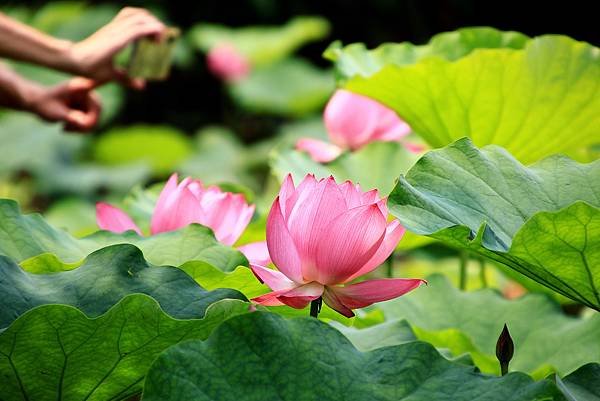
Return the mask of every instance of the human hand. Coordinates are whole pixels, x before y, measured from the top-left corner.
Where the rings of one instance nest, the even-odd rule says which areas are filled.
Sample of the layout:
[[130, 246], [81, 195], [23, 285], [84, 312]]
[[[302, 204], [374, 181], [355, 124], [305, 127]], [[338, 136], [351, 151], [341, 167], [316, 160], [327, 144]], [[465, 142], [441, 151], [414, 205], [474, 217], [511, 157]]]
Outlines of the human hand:
[[119, 12], [113, 20], [90, 36], [82, 41], [72, 44], [68, 52], [72, 71], [77, 74], [93, 79], [99, 85], [112, 80], [117, 80], [131, 87], [138, 89], [143, 88], [145, 84], [144, 80], [130, 78], [124, 70], [115, 67], [113, 61], [114, 56], [126, 46], [140, 37], [149, 36], [159, 39], [166, 30], [165, 25], [145, 9], [126, 7]]
[[23, 108], [36, 114], [47, 121], [56, 122], [64, 122], [65, 130], [69, 131], [86, 132], [95, 127], [98, 121], [101, 108], [100, 102], [97, 95], [93, 90], [95, 86], [94, 81], [85, 78], [77, 77], [65, 82], [51, 87], [33, 86], [29, 89]]

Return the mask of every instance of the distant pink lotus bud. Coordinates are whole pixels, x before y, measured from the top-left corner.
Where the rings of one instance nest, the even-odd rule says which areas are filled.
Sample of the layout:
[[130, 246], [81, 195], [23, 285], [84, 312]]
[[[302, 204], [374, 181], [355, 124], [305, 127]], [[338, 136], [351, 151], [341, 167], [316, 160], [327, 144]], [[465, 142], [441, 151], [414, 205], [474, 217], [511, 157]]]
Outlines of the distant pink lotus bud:
[[[193, 223], [201, 224], [211, 228], [219, 241], [227, 245], [233, 245], [241, 235], [249, 223], [256, 207], [247, 203], [242, 195], [223, 191], [215, 186], [204, 187], [200, 181], [187, 178], [178, 183], [178, 177], [176, 173], [170, 177], [160, 194], [154, 209], [151, 221], [151, 233], [155, 234], [179, 229]], [[103, 229], [119, 233], [132, 229], [141, 235], [141, 231], [127, 214], [118, 208], [105, 203], [99, 202], [96, 207], [96, 216], [98, 226]], [[269, 264], [268, 252], [266, 248], [266, 243], [246, 244], [247, 253], [240, 249], [252, 261]]]
[[[411, 132], [411, 128], [396, 115], [394, 111], [371, 99], [345, 90], [337, 90], [328, 102], [324, 112], [324, 121], [330, 140], [334, 143], [329, 143], [309, 138], [301, 138], [296, 145], [296, 149], [307, 152], [316, 162], [325, 163], [331, 161], [338, 157], [344, 149], [357, 150], [370, 143], [376, 141], [400, 142]], [[417, 145], [404, 143], [408, 150], [412, 152], [419, 153]]]
[[324, 112], [324, 120], [327, 131], [332, 142], [341, 147], [356, 150], [373, 141], [400, 141], [411, 132], [410, 127], [397, 116], [395, 112], [372, 99], [344, 90], [337, 90], [328, 103]]
[[218, 77], [226, 81], [233, 82], [238, 81], [244, 78], [250, 73], [251, 67], [250, 63], [245, 56], [238, 51], [233, 45], [224, 43], [215, 46], [207, 53], [207, 65], [209, 70]]
[[304, 308], [312, 301], [322, 296], [325, 303], [348, 318], [354, 316], [352, 309], [365, 307], [374, 303], [395, 298], [417, 287], [425, 281], [418, 279], [386, 279], [365, 281], [357, 284], [343, 285], [356, 278], [370, 272], [382, 264], [395, 248], [405, 231], [397, 220], [388, 223], [386, 201], [380, 198], [376, 190], [362, 192], [359, 186], [349, 181], [338, 185], [333, 178], [318, 180], [312, 175], [308, 175], [296, 188], [289, 174], [283, 183], [278, 196], [274, 201], [267, 220], [267, 244], [270, 256], [278, 271], [255, 264], [251, 264], [254, 273], [274, 291], [254, 299], [256, 303], [264, 305], [286, 305], [296, 308]]

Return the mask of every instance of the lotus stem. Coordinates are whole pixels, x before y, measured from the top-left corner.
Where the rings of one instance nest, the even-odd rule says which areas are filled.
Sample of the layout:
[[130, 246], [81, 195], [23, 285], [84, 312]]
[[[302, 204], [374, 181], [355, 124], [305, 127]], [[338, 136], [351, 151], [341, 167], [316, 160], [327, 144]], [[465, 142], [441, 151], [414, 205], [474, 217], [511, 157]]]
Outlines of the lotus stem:
[[485, 260], [483, 257], [479, 257], [480, 269], [480, 276], [481, 284], [483, 288], [487, 288], [488, 286], [486, 275], [486, 265]]
[[459, 287], [462, 291], [466, 290], [467, 280], [467, 271], [468, 255], [466, 251], [461, 251], [459, 257], [460, 262], [459, 265]]
[[310, 302], [311, 303], [310, 308], [310, 316], [316, 318], [318, 318], [318, 314], [320, 313], [322, 304], [322, 297], [320, 297]]
[[394, 254], [392, 251], [392, 254], [387, 258], [385, 264], [386, 262], [387, 271], [386, 271], [388, 279], [389, 278], [393, 278], [394, 276]]

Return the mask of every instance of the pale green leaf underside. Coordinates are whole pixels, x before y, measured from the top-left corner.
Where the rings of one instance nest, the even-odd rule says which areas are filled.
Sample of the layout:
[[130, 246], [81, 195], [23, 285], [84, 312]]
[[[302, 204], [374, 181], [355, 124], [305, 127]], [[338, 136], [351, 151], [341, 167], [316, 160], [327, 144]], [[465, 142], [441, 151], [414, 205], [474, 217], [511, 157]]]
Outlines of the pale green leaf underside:
[[273, 153], [271, 159], [271, 167], [279, 180], [283, 180], [287, 174], [292, 174], [295, 183], [299, 183], [307, 174], [312, 173], [318, 178], [323, 178], [333, 175], [339, 183], [348, 180], [361, 185], [362, 190], [378, 189], [382, 195], [389, 193], [394, 186], [396, 178], [395, 174], [407, 172], [414, 164], [419, 157], [408, 151], [402, 144], [395, 142], [372, 142], [356, 152], [347, 152], [328, 164], [321, 164], [316, 162], [306, 153], [294, 150], [286, 150]]
[[[398, 299], [379, 304], [387, 320], [383, 327], [389, 328], [390, 322], [408, 321], [414, 329], [417, 338], [432, 343], [437, 347], [450, 349], [456, 356], [464, 352], [470, 353], [478, 367], [484, 372], [499, 374], [499, 366], [495, 356], [496, 341], [506, 322], [515, 344], [515, 353], [510, 365], [511, 370], [535, 375], [539, 372], [546, 373], [549, 368], [563, 375], [573, 371], [583, 364], [590, 362], [600, 362], [600, 344], [597, 339], [600, 328], [600, 315], [595, 315], [587, 319], [570, 317], [562, 313], [557, 303], [543, 294], [531, 294], [515, 300], [507, 300], [494, 290], [484, 289], [471, 292], [461, 292], [442, 275], [434, 275], [427, 278], [429, 284]], [[399, 334], [393, 331], [387, 335], [392, 341]], [[375, 325], [372, 330], [382, 325]]]
[[313, 318], [301, 318], [286, 320], [274, 314], [257, 312], [230, 319], [217, 328], [206, 341], [192, 341], [172, 347], [157, 358], [146, 377], [143, 399], [148, 401], [189, 400], [251, 401], [274, 400], [304, 401], [313, 400], [431, 400], [530, 401], [534, 399], [561, 399], [554, 384], [548, 381], [535, 382], [524, 374], [513, 373], [501, 378], [475, 373], [474, 368], [446, 360], [429, 344], [418, 342], [383, 348], [365, 353], [358, 351], [340, 332]]
[[[446, 55], [445, 51], [430, 51], [434, 56], [411, 59], [389, 57], [384, 66], [361, 70], [344, 68], [354, 74], [368, 72], [368, 77], [356, 76], [348, 80], [346, 87], [355, 92], [369, 96], [391, 107], [434, 148], [444, 146], [461, 137], [468, 136], [479, 146], [496, 144], [504, 147], [522, 162], [533, 162], [552, 154], [592, 144], [598, 140], [600, 122], [600, 52], [597, 47], [562, 36], [547, 35], [528, 40], [524, 48], [519, 50], [520, 40], [512, 42], [514, 48], [476, 48], [460, 51], [457, 57]], [[475, 39], [472, 45], [481, 46]]]
[[207, 291], [201, 287], [186, 273], [175, 267], [155, 267], [145, 261], [140, 250], [132, 245], [122, 244], [104, 248], [89, 255], [78, 268], [68, 271], [60, 271], [50, 274], [34, 274], [23, 271], [18, 265], [6, 257], [0, 255], [0, 328], [4, 328], [28, 310], [37, 306], [48, 304], [64, 304], [74, 306], [90, 316], [97, 316], [105, 312], [125, 296], [135, 293], [144, 293], [156, 299], [165, 311], [176, 318], [201, 318], [209, 305], [219, 300], [227, 298], [246, 300], [242, 294], [232, 289], [222, 289]]
[[45, 253], [53, 254], [66, 263], [78, 262], [94, 251], [113, 244], [130, 243], [140, 248], [149, 262], [153, 264], [178, 266], [190, 260], [196, 260], [209, 263], [224, 271], [229, 271], [240, 265], [246, 265], [247, 261], [241, 253], [218, 242], [209, 228], [194, 224], [177, 231], [163, 233], [149, 237], [141, 237], [132, 231], [121, 234], [102, 231], [80, 239], [75, 238], [66, 232], [51, 226], [38, 214], [22, 215], [17, 204], [13, 200], [0, 199], [0, 255], [5, 255], [18, 262]]
[[501, 148], [494, 146], [476, 149], [468, 139], [462, 139], [445, 148], [427, 153], [400, 181], [389, 196], [390, 212], [398, 218], [406, 228], [419, 234], [429, 235], [460, 248], [466, 248], [500, 262], [573, 299], [596, 309], [600, 309], [600, 193], [600, 161], [587, 164], [579, 164], [564, 156], [552, 156], [530, 167], [523, 166]]
[[5, 401], [29, 400], [112, 401], [128, 399], [132, 395], [140, 392], [144, 377], [151, 363], [162, 351], [175, 344], [188, 339], [205, 339], [215, 327], [227, 318], [247, 312], [248, 304], [238, 300], [225, 300], [212, 305], [203, 319], [177, 320], [164, 313], [157, 302], [146, 295], [136, 294], [125, 298], [101, 316], [93, 319], [85, 316], [81, 311], [67, 305], [44, 305], [29, 311], [14, 322], [0, 337], [0, 379], [1, 399]]

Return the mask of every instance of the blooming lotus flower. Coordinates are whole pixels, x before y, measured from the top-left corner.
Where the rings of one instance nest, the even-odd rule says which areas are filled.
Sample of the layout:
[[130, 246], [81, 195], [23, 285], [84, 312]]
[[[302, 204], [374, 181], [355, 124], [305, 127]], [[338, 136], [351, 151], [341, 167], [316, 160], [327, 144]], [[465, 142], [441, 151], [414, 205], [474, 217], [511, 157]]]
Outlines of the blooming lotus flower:
[[411, 132], [411, 128], [390, 109], [370, 98], [344, 90], [337, 90], [328, 103], [324, 112], [324, 121], [331, 143], [310, 139], [301, 139], [295, 147], [299, 150], [306, 151], [315, 160], [319, 162], [328, 162], [334, 159], [345, 149], [356, 150], [373, 141], [400, 141]]
[[325, 127], [332, 143], [325, 142], [314, 139], [303, 138], [296, 143], [296, 148], [306, 152], [315, 160], [319, 162], [328, 162], [334, 159], [345, 149], [356, 150], [374, 141], [400, 141], [411, 132], [410, 127], [403, 121], [390, 109], [372, 99], [341, 89], [336, 91], [327, 104], [324, 115]]
[[226, 81], [233, 82], [238, 81], [246, 77], [250, 72], [251, 67], [249, 62], [243, 54], [242, 54], [232, 45], [224, 43], [213, 47], [207, 54], [207, 65], [209, 70], [218, 77]]
[[392, 253], [405, 231], [396, 219], [388, 223], [386, 201], [379, 198], [377, 190], [362, 192], [359, 186], [349, 181], [339, 185], [332, 177], [317, 181], [313, 175], [307, 175], [296, 189], [290, 174], [283, 183], [278, 196], [274, 201], [267, 220], [267, 244], [270, 256], [278, 271], [256, 264], [251, 264], [252, 269], [258, 278], [274, 291], [254, 299], [256, 303], [269, 306], [284, 304], [296, 308], [304, 308], [312, 301], [321, 297], [326, 304], [345, 316], [350, 317], [354, 316], [352, 309], [365, 307], [374, 303], [395, 298], [419, 286], [424, 281], [419, 279], [377, 279], [354, 284], [347, 283], [377, 268]]
[[[170, 177], [160, 194], [154, 209], [151, 221], [151, 235], [179, 229], [193, 223], [201, 224], [211, 228], [219, 241], [227, 245], [233, 245], [241, 235], [253, 216], [255, 206], [247, 204], [242, 195], [223, 191], [215, 186], [204, 187], [200, 181], [186, 178], [178, 184], [178, 175], [175, 173]], [[99, 202], [96, 206], [97, 225], [102, 229], [119, 233], [129, 230], [133, 230], [141, 235], [141, 231], [130, 217], [120, 209], [107, 203]], [[240, 248], [247, 258], [258, 263], [269, 263], [268, 255], [265, 241], [246, 245]]]

